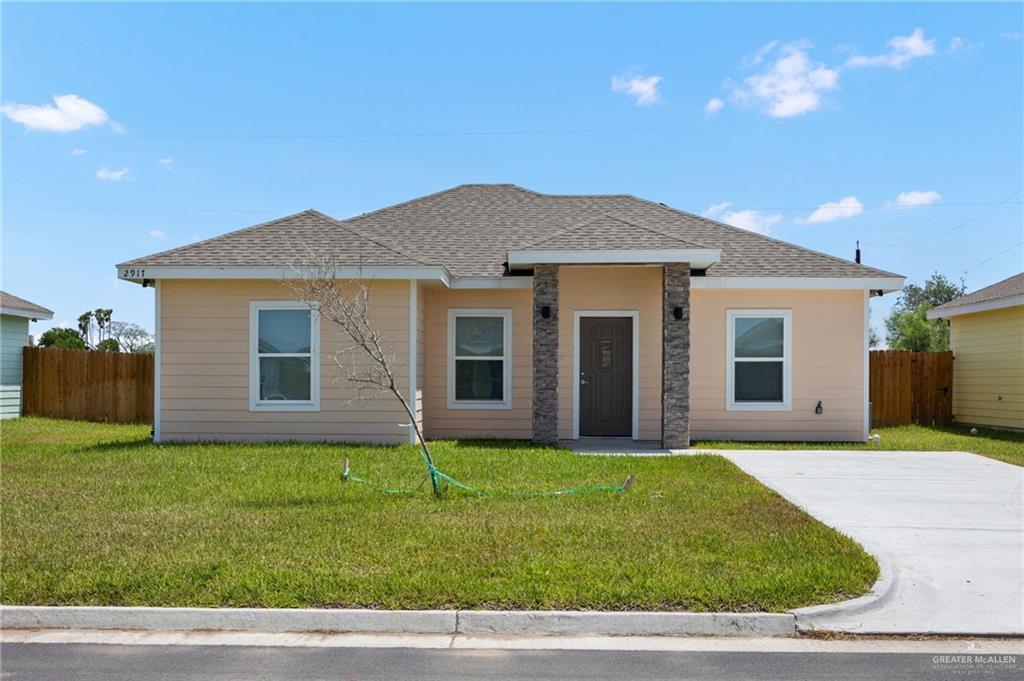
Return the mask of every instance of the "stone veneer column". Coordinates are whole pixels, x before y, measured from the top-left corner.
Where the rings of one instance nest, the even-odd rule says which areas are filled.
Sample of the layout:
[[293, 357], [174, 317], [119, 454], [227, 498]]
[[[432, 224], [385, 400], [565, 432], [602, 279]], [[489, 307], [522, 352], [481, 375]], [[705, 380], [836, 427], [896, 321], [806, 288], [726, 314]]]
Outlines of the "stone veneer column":
[[[662, 353], [662, 447], [676, 449], [688, 448], [690, 444], [689, 421], [689, 393], [690, 317], [690, 263], [674, 263], [664, 265], [663, 284]], [[676, 319], [674, 311], [678, 306], [682, 311], [682, 319]]]
[[[556, 444], [558, 440], [558, 357], [559, 333], [558, 329], [559, 269], [558, 265], [540, 265], [535, 267], [533, 282], [533, 392], [532, 417], [533, 441], [538, 444]], [[550, 316], [546, 320], [542, 315], [543, 306], [550, 307]]]

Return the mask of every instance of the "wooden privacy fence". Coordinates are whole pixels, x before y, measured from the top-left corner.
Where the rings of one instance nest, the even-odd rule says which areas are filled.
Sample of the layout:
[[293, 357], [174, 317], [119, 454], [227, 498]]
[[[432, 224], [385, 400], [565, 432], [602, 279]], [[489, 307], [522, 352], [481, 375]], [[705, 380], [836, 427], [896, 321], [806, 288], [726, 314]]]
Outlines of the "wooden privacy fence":
[[152, 423], [154, 395], [154, 357], [150, 354], [137, 354], [55, 348], [41, 348], [25, 347], [23, 351], [23, 414], [28, 415], [118, 423]]
[[929, 425], [947, 425], [952, 421], [953, 352], [919, 352], [884, 350], [870, 352], [870, 366], [869, 397], [871, 404], [872, 427], [882, 427], [914, 424]]

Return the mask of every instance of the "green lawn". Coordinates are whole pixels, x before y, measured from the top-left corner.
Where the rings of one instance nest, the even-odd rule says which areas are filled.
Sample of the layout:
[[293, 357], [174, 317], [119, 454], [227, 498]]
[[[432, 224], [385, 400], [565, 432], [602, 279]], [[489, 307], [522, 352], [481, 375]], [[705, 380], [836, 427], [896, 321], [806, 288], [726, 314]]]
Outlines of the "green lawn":
[[896, 450], [919, 451], [961, 451], [970, 452], [1024, 467], [1024, 434], [981, 428], [976, 435], [971, 435], [969, 427], [958, 426], [942, 428], [915, 426], [876, 429], [871, 432], [881, 436], [880, 443], [798, 443], [702, 441], [693, 443], [694, 447], [704, 449], [818, 449], [867, 450], [890, 451]]
[[475, 496], [453, 489], [440, 501], [426, 494], [385, 495], [366, 485], [339, 482], [342, 459], [349, 456], [354, 474], [390, 485], [415, 485], [424, 475], [413, 448], [310, 445], [151, 445], [148, 428], [24, 418], [2, 423], [0, 469], [0, 602], [27, 604], [428, 608], [569, 608], [770, 611], [845, 599], [864, 593], [877, 577], [877, 565], [856, 543], [818, 523], [717, 455], [634, 459], [576, 456], [564, 450], [511, 443], [438, 442], [434, 446], [438, 467], [472, 485], [503, 490], [547, 490], [587, 484], [620, 484], [631, 473], [638, 479], [631, 491], [554, 497]]

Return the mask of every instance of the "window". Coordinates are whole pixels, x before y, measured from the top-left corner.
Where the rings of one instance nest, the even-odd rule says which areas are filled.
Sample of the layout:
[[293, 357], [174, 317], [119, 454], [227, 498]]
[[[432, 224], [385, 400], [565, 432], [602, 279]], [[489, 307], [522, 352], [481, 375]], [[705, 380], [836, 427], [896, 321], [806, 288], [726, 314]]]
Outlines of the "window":
[[788, 411], [791, 407], [791, 312], [787, 310], [728, 310], [727, 315], [727, 410], [771, 410]]
[[319, 316], [303, 303], [288, 301], [263, 301], [250, 303], [250, 411], [319, 411]]
[[511, 312], [507, 310], [459, 310], [451, 309], [448, 318], [448, 407], [453, 408], [511, 408], [511, 371], [510, 344]]

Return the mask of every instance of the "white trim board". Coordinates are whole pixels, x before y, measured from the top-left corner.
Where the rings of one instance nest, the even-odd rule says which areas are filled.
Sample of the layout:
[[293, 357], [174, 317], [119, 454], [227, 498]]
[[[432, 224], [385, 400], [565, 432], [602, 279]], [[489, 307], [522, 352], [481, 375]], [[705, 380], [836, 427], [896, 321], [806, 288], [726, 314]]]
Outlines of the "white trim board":
[[153, 286], [155, 299], [154, 304], [154, 404], [153, 427], [153, 443], [161, 443], [161, 374], [162, 370], [161, 353], [161, 306], [162, 288], [159, 281]]
[[950, 318], [957, 316], [1018, 306], [1024, 306], [1024, 295], [1020, 295], [958, 306], [947, 309], [939, 310], [934, 309], [927, 312], [928, 319]]
[[572, 439], [576, 440], [580, 439], [579, 428], [580, 406], [579, 384], [580, 366], [580, 320], [584, 317], [627, 317], [632, 319], [632, 432], [631, 436], [633, 440], [639, 440], [639, 327], [639, 310], [573, 310], [573, 338], [572, 342], [573, 360], [572, 389]]
[[7, 307], [0, 307], [0, 314], [9, 316], [13, 316], [27, 318], [33, 321], [42, 320], [48, 320], [53, 318], [53, 313], [37, 312], [17, 308]]
[[[322, 269], [309, 267], [266, 266], [252, 267], [186, 267], [131, 267], [117, 266], [117, 277], [122, 280], [132, 281], [140, 283], [145, 280], [174, 279], [261, 279], [283, 280], [317, 276], [325, 273]], [[363, 267], [337, 267], [332, 273], [337, 279], [358, 279], [437, 280], [449, 286], [450, 278], [446, 270], [439, 266], [425, 266], [409, 267], [395, 266], [375, 267], [371, 266]]]
[[816, 277], [742, 277], [694, 276], [690, 278], [691, 288], [698, 289], [800, 289], [823, 290], [856, 289], [879, 290], [886, 292], [902, 290], [904, 278]]
[[418, 444], [415, 423], [417, 408], [417, 404], [418, 336], [418, 284], [417, 280], [410, 280], [409, 318], [409, 359], [408, 363], [409, 379], [409, 387], [408, 400], [413, 422], [409, 424], [408, 435], [410, 444]]
[[560, 264], [564, 265], [583, 264], [636, 264], [691, 263], [693, 268], [704, 269], [719, 261], [721, 256], [720, 249], [675, 249], [641, 250], [610, 249], [608, 250], [513, 250], [508, 252], [508, 264], [510, 269], [524, 269], [540, 264]]
[[863, 441], [867, 442], [870, 432], [870, 353], [870, 291], [864, 291], [864, 323], [863, 348]]

